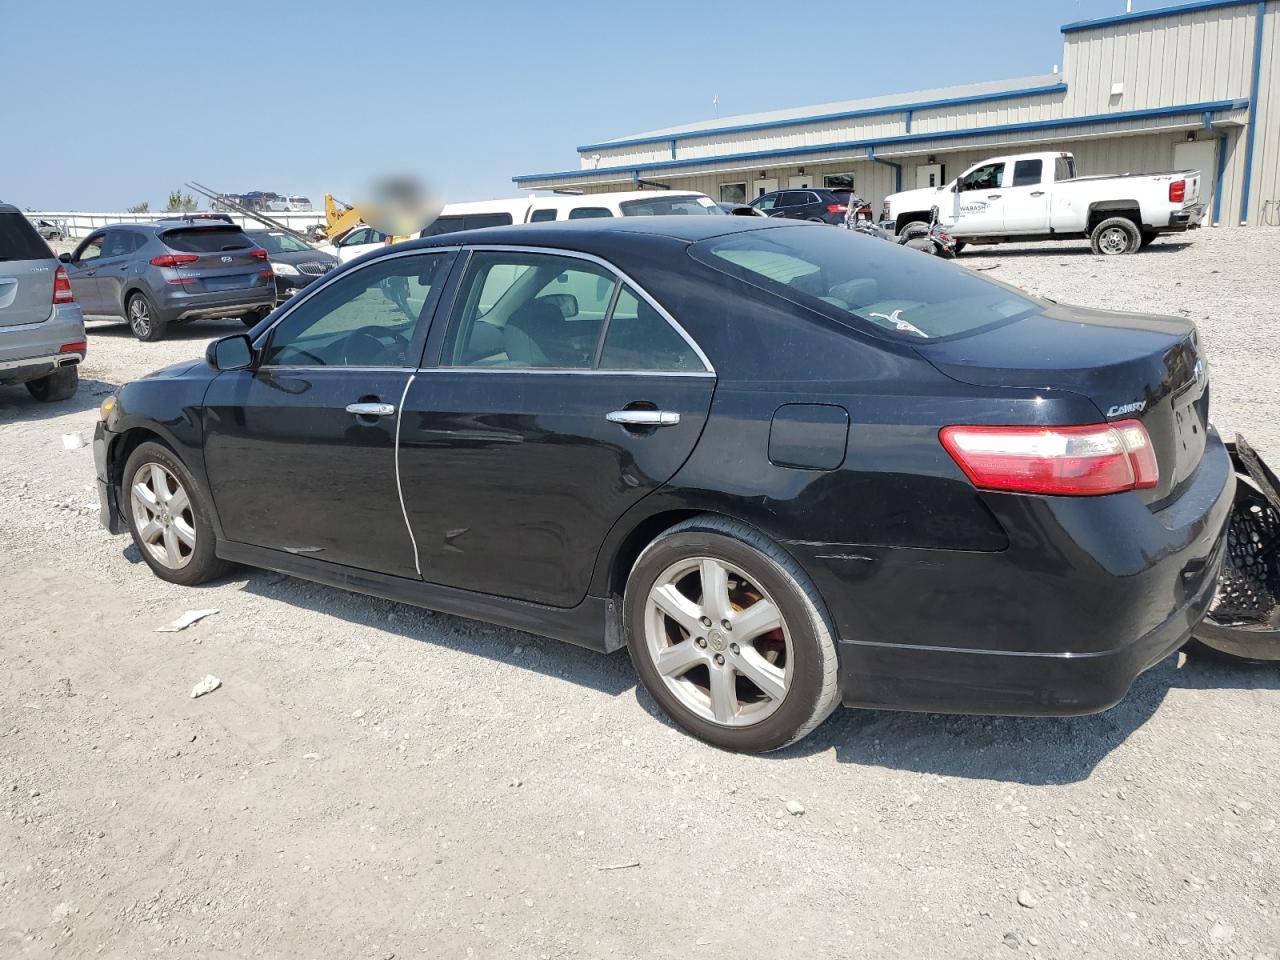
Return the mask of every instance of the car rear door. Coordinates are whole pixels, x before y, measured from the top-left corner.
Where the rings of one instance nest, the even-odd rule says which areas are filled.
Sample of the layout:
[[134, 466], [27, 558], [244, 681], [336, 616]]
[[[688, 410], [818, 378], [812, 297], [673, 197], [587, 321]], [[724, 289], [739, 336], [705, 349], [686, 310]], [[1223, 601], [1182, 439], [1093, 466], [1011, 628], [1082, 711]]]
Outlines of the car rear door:
[[471, 252], [446, 324], [436, 323], [426, 355], [439, 363], [421, 370], [408, 387], [401, 426], [399, 462], [406, 513], [418, 547], [424, 581], [560, 607], [574, 606], [585, 597], [597, 554], [610, 528], [626, 510], [667, 481], [690, 455], [706, 421], [716, 379], [705, 357], [658, 304], [602, 261], [569, 252], [483, 248]]
[[397, 482], [395, 442], [401, 399], [418, 363], [442, 282], [448, 274], [453, 251], [400, 253], [380, 258], [304, 292], [257, 341], [259, 361], [252, 369], [223, 372], [212, 381], [204, 401], [205, 464], [215, 504], [226, 539], [369, 571], [416, 578], [417, 560], [401, 507]]
[[124, 284], [135, 264], [133, 255], [141, 244], [141, 236], [129, 230], [114, 228], [107, 230], [103, 246], [103, 254], [98, 263], [94, 280], [96, 297], [102, 310], [123, 315], [123, 290]]
[[55, 272], [58, 265], [51, 251], [24, 215], [12, 209], [0, 211], [0, 327], [18, 326], [42, 322], [48, 319], [52, 312]]
[[1046, 233], [1049, 227], [1051, 191], [1050, 176], [1053, 170], [1046, 170], [1044, 160], [1038, 157], [1016, 160], [1012, 165], [1012, 178], [1003, 192], [1004, 214], [1004, 232], [1013, 234], [1028, 233]]

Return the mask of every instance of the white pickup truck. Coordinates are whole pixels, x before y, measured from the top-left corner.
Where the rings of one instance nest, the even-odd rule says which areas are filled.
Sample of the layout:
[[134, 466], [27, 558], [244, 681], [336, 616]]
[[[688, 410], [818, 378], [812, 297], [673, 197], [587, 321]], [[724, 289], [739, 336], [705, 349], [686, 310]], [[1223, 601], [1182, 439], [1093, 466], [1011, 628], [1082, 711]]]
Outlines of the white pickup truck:
[[1198, 228], [1205, 211], [1199, 199], [1201, 176], [1199, 170], [1156, 174], [1077, 177], [1071, 153], [1049, 152], [998, 157], [980, 162], [946, 185], [895, 193], [884, 200], [883, 218], [898, 232], [915, 223], [929, 224], [932, 208], [937, 207], [940, 221], [958, 240], [957, 251], [965, 244], [1055, 239], [1089, 239], [1095, 254], [1110, 255], [1135, 253], [1161, 234]]

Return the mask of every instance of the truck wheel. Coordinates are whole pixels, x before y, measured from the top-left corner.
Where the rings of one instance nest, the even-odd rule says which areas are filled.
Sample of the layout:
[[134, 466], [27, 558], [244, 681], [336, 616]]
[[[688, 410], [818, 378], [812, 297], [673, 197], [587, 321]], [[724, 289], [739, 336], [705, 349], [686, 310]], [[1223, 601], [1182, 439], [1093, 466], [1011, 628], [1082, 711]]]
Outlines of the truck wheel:
[[1106, 256], [1129, 254], [1137, 251], [1141, 243], [1141, 235], [1135, 224], [1126, 217], [1113, 217], [1102, 221], [1094, 229], [1090, 238], [1092, 251], [1096, 254]]
[[54, 402], [69, 399], [75, 395], [79, 385], [78, 367], [73, 365], [60, 368], [41, 378], [26, 382], [26, 387], [33, 398], [41, 402]]
[[901, 225], [897, 230], [896, 237], [900, 239], [907, 235], [911, 231], [921, 229], [927, 232], [929, 228], [929, 223], [922, 220], [913, 220]]

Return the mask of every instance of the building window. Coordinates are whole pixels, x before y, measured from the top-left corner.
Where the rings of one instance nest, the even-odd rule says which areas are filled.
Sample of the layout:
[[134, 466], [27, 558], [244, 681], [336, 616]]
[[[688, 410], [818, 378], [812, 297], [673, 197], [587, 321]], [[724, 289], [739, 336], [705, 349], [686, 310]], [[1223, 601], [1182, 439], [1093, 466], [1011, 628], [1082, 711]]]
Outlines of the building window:
[[827, 189], [844, 189], [853, 190], [855, 186], [855, 175], [852, 173], [841, 173], [835, 174], [823, 175], [823, 186]]
[[747, 202], [747, 185], [744, 181], [734, 183], [723, 183], [719, 185], [719, 198], [721, 202], [729, 203], [744, 204]]

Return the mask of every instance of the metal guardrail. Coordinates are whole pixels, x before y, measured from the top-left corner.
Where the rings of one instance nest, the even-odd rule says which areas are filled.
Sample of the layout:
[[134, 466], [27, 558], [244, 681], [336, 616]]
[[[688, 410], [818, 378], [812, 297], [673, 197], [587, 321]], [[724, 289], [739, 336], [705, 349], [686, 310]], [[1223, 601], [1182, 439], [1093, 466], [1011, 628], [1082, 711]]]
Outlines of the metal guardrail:
[[[82, 239], [97, 228], [111, 224], [126, 222], [137, 223], [152, 222], [159, 218], [182, 215], [178, 213], [158, 211], [144, 213], [65, 211], [23, 211], [32, 220], [42, 219], [65, 222], [68, 239]], [[271, 217], [297, 232], [305, 233], [315, 224], [325, 224], [324, 212], [288, 212], [272, 213]], [[258, 222], [240, 214], [228, 213], [232, 220], [244, 227], [252, 228], [262, 226]]]

